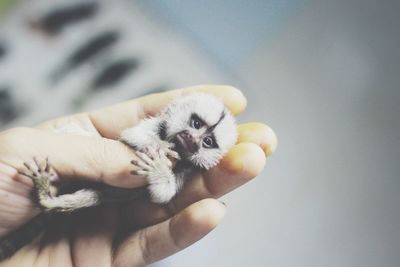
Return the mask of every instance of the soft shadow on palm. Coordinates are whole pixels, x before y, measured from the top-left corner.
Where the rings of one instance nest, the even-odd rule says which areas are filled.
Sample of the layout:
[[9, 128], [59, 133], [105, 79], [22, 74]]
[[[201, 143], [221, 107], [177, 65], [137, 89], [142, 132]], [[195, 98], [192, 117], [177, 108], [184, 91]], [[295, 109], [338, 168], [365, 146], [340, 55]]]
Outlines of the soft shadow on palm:
[[37, 253], [38, 259], [45, 258], [58, 266], [68, 262], [74, 266], [106, 266], [120, 261], [122, 267], [127, 263], [131, 266], [145, 265], [165, 257], [185, 247], [200, 238], [214, 228], [223, 214], [224, 206], [212, 199], [200, 200], [209, 197], [216, 197], [212, 193], [194, 189], [200, 184], [206, 184], [207, 175], [198, 174], [187, 183], [187, 189], [180, 192], [169, 205], [160, 205], [152, 203], [146, 197], [118, 204], [108, 204], [79, 211], [72, 214], [58, 214], [50, 218], [45, 232], [39, 240], [31, 246]]

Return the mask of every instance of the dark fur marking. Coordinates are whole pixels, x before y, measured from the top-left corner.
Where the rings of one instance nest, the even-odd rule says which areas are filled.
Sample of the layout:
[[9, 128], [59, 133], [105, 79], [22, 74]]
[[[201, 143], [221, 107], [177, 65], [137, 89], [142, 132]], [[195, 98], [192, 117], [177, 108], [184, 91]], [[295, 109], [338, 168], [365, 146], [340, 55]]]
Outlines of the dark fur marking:
[[208, 126], [208, 125], [205, 121], [205, 120], [201, 118], [198, 114], [194, 113], [192, 113], [189, 120], [189, 125], [190, 125], [192, 120], [194, 119], [199, 120], [202, 124], [202, 126]]
[[224, 119], [225, 115], [226, 115], [224, 111], [222, 111], [222, 112], [219, 119], [215, 124], [208, 127], [207, 132], [209, 133], [213, 131], [220, 122]]
[[216, 139], [214, 134], [213, 133], [213, 132], [216, 127], [225, 117], [226, 116], [225, 111], [222, 111], [222, 112], [219, 119], [215, 124], [208, 127], [206, 131], [207, 136], [209, 136], [213, 139], [214, 143], [213, 149], [214, 148], [218, 148], [219, 146]]
[[166, 140], [167, 136], [166, 129], [167, 131], [166, 127], [167, 129], [166, 121], [163, 121], [159, 124], [158, 129], [158, 136], [159, 136], [161, 140]]

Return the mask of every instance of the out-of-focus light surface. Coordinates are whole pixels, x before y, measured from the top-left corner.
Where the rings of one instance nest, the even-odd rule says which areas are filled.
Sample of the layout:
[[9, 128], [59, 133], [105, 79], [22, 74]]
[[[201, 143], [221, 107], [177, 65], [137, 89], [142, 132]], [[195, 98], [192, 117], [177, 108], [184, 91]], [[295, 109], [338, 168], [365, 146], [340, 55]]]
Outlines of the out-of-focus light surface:
[[238, 0], [228, 1], [219, 1], [207, 0], [203, 1], [157, 0], [151, 0], [144, 2], [151, 7], [166, 20], [172, 24], [195, 42], [197, 46], [207, 51], [218, 62], [226, 67], [234, 68], [266, 39], [274, 35], [287, 20], [304, 5], [305, 0], [289, 0], [249, 1]]
[[[250, 183], [224, 197], [229, 209], [226, 218], [216, 230], [196, 245], [161, 263], [160, 266], [276, 266], [292, 267], [339, 266], [397, 266], [400, 261], [400, 196], [399, 192], [400, 110], [400, 62], [399, 1], [352, 0], [348, 1], [309, 1], [294, 5], [289, 15], [273, 24], [274, 29], [260, 33], [256, 30], [266, 26], [247, 27], [230, 14], [230, 7], [214, 13], [213, 4], [199, 8], [201, 14], [208, 13], [205, 24], [211, 21], [216, 25], [210, 28], [205, 47], [213, 47], [210, 57], [239, 53], [232, 60], [237, 82], [248, 98], [247, 111], [240, 117], [241, 121], [264, 121], [274, 128], [278, 135], [279, 145], [275, 154], [268, 160], [264, 173]], [[235, 33], [246, 37], [252, 29], [261, 37], [252, 49], [241, 49], [226, 41], [227, 53], [222, 45], [216, 46], [216, 33], [223, 25], [235, 25]], [[183, 28], [201, 24], [200, 15], [192, 15], [185, 9]], [[246, 13], [247, 8], [244, 0], [241, 8], [235, 7], [237, 13]], [[268, 21], [253, 11], [255, 21]], [[190, 6], [202, 4], [198, 1]], [[196, 7], [190, 11], [196, 13]]]

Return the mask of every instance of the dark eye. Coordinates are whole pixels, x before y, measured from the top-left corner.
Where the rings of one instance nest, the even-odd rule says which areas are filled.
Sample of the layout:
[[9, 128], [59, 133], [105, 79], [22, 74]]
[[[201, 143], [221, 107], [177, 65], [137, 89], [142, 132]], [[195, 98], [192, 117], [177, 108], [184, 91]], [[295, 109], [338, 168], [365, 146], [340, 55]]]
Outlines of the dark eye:
[[192, 118], [191, 123], [191, 127], [192, 127], [196, 129], [200, 129], [202, 127], [202, 123], [199, 119], [195, 118]]
[[213, 138], [208, 136], [209, 137], [205, 137], [203, 140], [203, 145], [205, 148], [209, 148], [214, 147], [214, 142]]

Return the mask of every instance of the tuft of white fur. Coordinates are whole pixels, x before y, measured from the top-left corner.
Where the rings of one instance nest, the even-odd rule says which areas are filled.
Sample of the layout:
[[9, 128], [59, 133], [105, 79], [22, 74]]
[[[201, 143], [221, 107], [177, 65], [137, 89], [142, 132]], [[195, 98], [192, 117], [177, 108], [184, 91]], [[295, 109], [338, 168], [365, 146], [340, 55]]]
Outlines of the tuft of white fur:
[[129, 145], [135, 148], [135, 149], [142, 150], [150, 146], [154, 146], [161, 142], [160, 138], [158, 137], [157, 130], [160, 120], [157, 116], [152, 118], [148, 118], [144, 119], [137, 125], [135, 127], [129, 128], [123, 131], [120, 136], [120, 140]]
[[163, 182], [165, 183], [161, 183], [149, 184], [148, 188], [152, 202], [161, 204], [166, 203], [167, 203], [174, 197], [177, 192], [177, 188], [176, 183], [172, 182]]
[[145, 172], [147, 176], [149, 185], [148, 187], [150, 194], [151, 200], [156, 203], [165, 203], [169, 202], [179, 189], [176, 180], [176, 178], [170, 167], [169, 160], [164, 156], [159, 157], [155, 156], [152, 163]]

